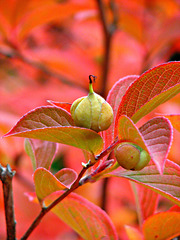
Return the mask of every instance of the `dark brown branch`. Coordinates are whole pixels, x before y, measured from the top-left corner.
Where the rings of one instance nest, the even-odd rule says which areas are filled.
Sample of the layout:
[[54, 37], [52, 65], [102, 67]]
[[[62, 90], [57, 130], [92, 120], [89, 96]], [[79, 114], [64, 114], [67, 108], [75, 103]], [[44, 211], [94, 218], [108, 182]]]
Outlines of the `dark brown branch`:
[[102, 181], [102, 187], [101, 200], [100, 205], [103, 210], [107, 212], [107, 192], [109, 181], [110, 178], [106, 178], [102, 179], [103, 183]]
[[7, 240], [15, 240], [16, 238], [16, 224], [14, 212], [13, 192], [12, 189], [12, 181], [14, 174], [15, 176], [15, 171], [12, 171], [9, 165], [5, 168], [0, 165], [0, 180], [2, 181], [3, 187], [4, 202], [5, 212], [6, 222], [7, 236]]
[[100, 94], [104, 97], [105, 97], [107, 85], [108, 76], [110, 60], [111, 47], [112, 43], [112, 39], [113, 35], [116, 30], [117, 26], [117, 20], [118, 22], [116, 8], [113, 0], [110, 1], [110, 8], [113, 14], [113, 20], [111, 24], [108, 24], [108, 23], [104, 6], [102, 0], [97, 0], [97, 5], [99, 12], [100, 17], [102, 25], [104, 38], [104, 57], [102, 68], [102, 88]]

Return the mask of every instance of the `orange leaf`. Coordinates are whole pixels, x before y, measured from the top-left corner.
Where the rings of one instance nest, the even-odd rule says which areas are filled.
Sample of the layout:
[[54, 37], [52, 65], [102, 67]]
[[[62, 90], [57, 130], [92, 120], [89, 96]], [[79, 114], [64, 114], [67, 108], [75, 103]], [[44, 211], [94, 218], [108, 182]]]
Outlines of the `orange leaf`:
[[172, 115], [164, 115], [164, 114], [162, 115], [169, 119], [174, 128], [180, 132], [180, 114]]
[[36, 9], [29, 13], [20, 25], [19, 28], [19, 39], [21, 40], [27, 36], [32, 29], [43, 24], [45, 24], [56, 20], [56, 21], [60, 22], [64, 21], [69, 18], [70, 18], [76, 13], [83, 10], [88, 9], [87, 5], [77, 4], [71, 4], [64, 2], [66, 3], [60, 4], [54, 3], [46, 5]]
[[[88, 240], [98, 240], [102, 239], [111, 240], [118, 240], [117, 234], [109, 216], [101, 208], [90, 202], [84, 198], [74, 193], [71, 193], [61, 202], [52, 209], [52, 210], [60, 219], [66, 223], [80, 235], [83, 239]], [[46, 198], [44, 203], [49, 204], [54, 200], [60, 195], [58, 193], [55, 193]]]
[[135, 228], [134, 227], [128, 226], [126, 224], [125, 229], [128, 236], [129, 240], [143, 240], [142, 234]]
[[56, 191], [59, 191], [67, 188], [67, 186], [65, 185], [56, 178], [51, 172], [44, 168], [37, 168], [35, 172], [34, 173], [34, 178], [35, 188], [36, 194], [40, 202], [46, 197], [52, 193]]
[[49, 100], [47, 100], [47, 102], [54, 106], [59, 107], [65, 110], [69, 113], [70, 113], [70, 109], [72, 104], [68, 103], [60, 102]]
[[157, 214], [150, 217], [144, 222], [143, 227], [143, 231], [145, 239], [146, 240], [169, 240], [173, 238], [178, 236], [180, 233], [180, 213], [178, 212], [164, 212]]

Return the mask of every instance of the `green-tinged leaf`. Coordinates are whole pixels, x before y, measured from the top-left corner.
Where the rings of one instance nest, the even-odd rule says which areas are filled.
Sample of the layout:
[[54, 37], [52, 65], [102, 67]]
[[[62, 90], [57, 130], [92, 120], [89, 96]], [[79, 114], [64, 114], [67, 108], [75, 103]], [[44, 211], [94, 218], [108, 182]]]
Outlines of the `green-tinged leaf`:
[[169, 119], [172, 125], [176, 130], [180, 132], [180, 114], [173, 114], [175, 115], [171, 114], [173, 115], [162, 115]]
[[123, 177], [133, 181], [142, 185], [145, 187], [149, 188], [167, 198], [175, 203], [179, 206], [180, 206], [180, 166], [172, 162], [173, 161], [166, 160], [164, 171], [163, 175], [159, 174], [159, 172], [156, 166], [157, 165], [152, 164], [147, 166], [143, 169], [140, 171], [129, 171], [121, 169], [118, 169], [110, 173], [104, 175], [103, 177]]
[[70, 113], [70, 109], [72, 104], [68, 103], [60, 102], [49, 100], [47, 102], [54, 106], [59, 107], [65, 110], [69, 113]]
[[30, 142], [28, 138], [26, 138], [24, 143], [24, 147], [26, 152], [30, 158], [32, 163], [33, 168], [34, 172], [37, 167], [36, 166], [36, 160], [35, 156], [34, 151]]
[[74, 181], [75, 181], [77, 177], [77, 173], [72, 169], [68, 168], [64, 168], [62, 169], [58, 172], [55, 175], [55, 176], [59, 181], [65, 185], [65, 186], [70, 187]]
[[89, 129], [85, 129], [76, 127], [49, 127], [51, 128], [37, 129], [20, 133], [12, 134], [12, 136], [22, 137], [40, 139], [46, 141], [48, 141], [60, 143], [76, 147], [91, 152], [95, 153], [99, 153], [101, 150], [103, 146], [103, 141], [101, 137], [95, 132]]
[[120, 103], [126, 91], [130, 84], [135, 81], [138, 77], [138, 75], [131, 75], [120, 79], [117, 81], [109, 92], [107, 97], [107, 101], [111, 106], [113, 110], [114, 116], [113, 122], [109, 128], [105, 131], [103, 131], [103, 136], [105, 143], [104, 147], [106, 148], [113, 142], [114, 138], [114, 126], [117, 113], [119, 106]]
[[26, 153], [30, 156], [33, 166], [34, 171], [37, 168], [42, 167], [48, 169], [50, 169], [51, 163], [53, 160], [56, 153], [57, 148], [57, 144], [52, 142], [39, 140], [35, 139], [25, 139], [25, 147]]
[[147, 146], [142, 135], [131, 119], [126, 116], [122, 116], [119, 118], [118, 129], [118, 136], [120, 140], [124, 140], [132, 142], [136, 144], [142, 148], [150, 153], [147, 148]]
[[[52, 210], [59, 218], [67, 224], [75, 231], [85, 240], [112, 240], [118, 240], [117, 234], [109, 216], [101, 208], [97, 206], [80, 196], [74, 193], [69, 194], [62, 202], [55, 206]], [[49, 204], [59, 196], [58, 193], [54, 193], [44, 200], [46, 204]]]
[[178, 212], [171, 212], [167, 211], [169, 212], [162, 212], [157, 214], [150, 217], [144, 222], [143, 227], [143, 235], [144, 233], [145, 240], [169, 240], [174, 238], [180, 235], [180, 213]]
[[164, 163], [167, 157], [172, 140], [172, 131], [171, 126], [169, 122], [166, 118], [160, 117], [151, 119], [151, 120], [146, 123], [138, 130], [138, 129], [135, 125], [131, 119], [125, 116], [121, 116], [119, 119], [118, 129], [118, 133], [119, 139], [130, 141], [136, 144], [145, 150], [149, 153], [152, 159], [157, 166], [159, 170], [162, 174], [164, 166]]
[[[69, 188], [69, 186], [73, 183], [76, 177], [74, 172], [72, 169], [73, 173], [71, 171], [71, 169], [64, 169], [63, 171], [61, 170], [57, 173], [57, 177], [52, 174], [51, 172], [44, 168], [38, 168], [34, 173], [34, 181], [36, 194], [40, 202], [49, 195], [54, 192], [57, 191], [63, 190]], [[72, 178], [72, 173], [74, 175]], [[65, 184], [68, 183], [67, 185]]]
[[122, 115], [126, 115], [132, 119], [135, 123], [158, 106], [171, 98], [180, 92], [180, 62], [170, 62], [158, 66], [151, 69], [143, 74], [136, 80], [133, 83], [129, 88], [123, 98], [119, 106], [119, 107], [116, 119], [116, 125], [117, 127], [119, 117]]
[[44, 106], [33, 109], [22, 117], [10, 131], [4, 136], [8, 136], [13, 135], [19, 133], [30, 131], [36, 129], [43, 129], [51, 127], [55, 127], [68, 126], [74, 125], [73, 122], [71, 115], [62, 109], [56, 107], [50, 106]]
[[28, 113], [22, 117], [10, 131], [4, 136], [13, 136], [31, 138], [60, 143], [72, 146], [88, 151], [92, 153], [98, 153], [102, 150], [103, 146], [103, 141], [99, 134], [89, 129], [82, 128], [69, 126], [73, 124], [71, 116], [65, 111], [59, 108], [55, 107], [40, 107]]

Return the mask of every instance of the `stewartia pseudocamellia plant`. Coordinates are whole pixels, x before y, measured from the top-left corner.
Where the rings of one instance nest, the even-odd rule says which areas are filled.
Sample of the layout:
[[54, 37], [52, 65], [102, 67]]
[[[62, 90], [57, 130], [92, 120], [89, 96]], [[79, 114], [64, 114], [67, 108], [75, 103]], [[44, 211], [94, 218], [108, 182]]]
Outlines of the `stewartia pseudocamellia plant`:
[[[179, 115], [159, 116], [151, 119], [139, 128], [135, 125], [138, 121], [154, 109], [180, 92], [180, 62], [169, 62], [151, 69], [140, 76], [128, 76], [117, 81], [107, 96], [106, 102], [90, 88], [90, 92], [87, 97], [76, 100], [73, 105], [49, 101], [52, 106], [39, 107], [27, 113], [17, 123], [5, 136], [12, 136], [28, 138], [25, 144], [26, 150], [32, 161], [34, 169], [34, 180], [36, 196], [31, 196], [35, 202], [39, 201], [42, 210], [22, 239], [26, 239], [31, 233], [46, 213], [51, 210], [60, 218], [70, 226], [84, 239], [101, 239], [105, 236], [112, 240], [118, 239], [116, 230], [108, 215], [98, 207], [72, 191], [89, 182], [93, 182], [103, 178], [114, 177], [123, 177], [140, 184], [141, 192], [140, 199], [144, 197], [149, 190], [148, 211], [140, 205], [137, 209], [143, 224], [141, 233], [132, 229], [134, 236], [149, 239], [168, 239], [178, 235], [180, 227], [179, 215], [175, 212], [168, 212], [164, 215], [160, 213], [153, 215], [157, 205], [157, 194], [160, 194], [180, 206], [180, 186], [179, 182], [180, 176], [180, 166], [167, 159], [172, 141], [172, 124], [179, 132]], [[79, 148], [86, 152], [86, 163], [82, 163], [82, 171], [78, 175], [74, 170], [66, 168], [54, 174], [50, 170], [52, 160], [56, 151], [56, 143], [65, 144]], [[37, 152], [37, 140], [42, 140], [41, 149], [43, 153], [48, 148], [51, 155], [44, 155], [43, 160]], [[154, 230], [154, 221], [160, 225], [166, 216], [167, 224], [163, 225], [166, 231]], [[146, 221], [144, 216], [151, 216]], [[172, 226], [168, 231], [168, 223]], [[84, 114], [85, 109], [90, 112]], [[116, 159], [112, 156], [114, 151]], [[88, 174], [84, 175], [88, 168]], [[133, 159], [133, 163], [128, 161]], [[173, 123], [176, 118], [176, 124]]]

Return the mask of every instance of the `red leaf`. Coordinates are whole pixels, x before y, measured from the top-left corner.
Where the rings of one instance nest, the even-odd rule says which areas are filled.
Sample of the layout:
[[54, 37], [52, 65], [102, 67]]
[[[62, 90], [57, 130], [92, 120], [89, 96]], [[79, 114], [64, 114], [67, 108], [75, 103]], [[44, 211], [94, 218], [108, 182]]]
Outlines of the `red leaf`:
[[130, 141], [138, 145], [148, 152], [150, 155], [152, 159], [157, 166], [159, 171], [162, 173], [164, 167], [164, 163], [166, 159], [171, 145], [172, 139], [172, 130], [171, 125], [167, 119], [162, 117], [154, 118], [149, 121], [142, 126], [138, 131], [137, 127], [134, 124], [129, 118], [125, 116], [121, 116], [119, 119], [118, 131], [119, 139]]
[[37, 108], [23, 116], [11, 130], [4, 136], [14, 136], [32, 138], [38, 139], [46, 141], [56, 142], [72, 146], [88, 151], [92, 153], [99, 153], [102, 149], [103, 145], [103, 141], [99, 134], [89, 129], [68, 126], [74, 124], [70, 114], [60, 108], [54, 107], [41, 107]]
[[172, 201], [179, 206], [180, 206], [180, 166], [171, 161], [167, 160], [165, 164], [164, 171], [163, 175], [159, 174], [157, 167], [153, 164], [147, 166], [143, 169], [140, 171], [129, 171], [121, 169], [118, 169], [110, 173], [104, 175], [103, 177], [112, 177], [110, 176], [122, 177], [126, 178], [142, 185], [158, 193]]
[[105, 143], [104, 148], [106, 148], [113, 142], [114, 138], [114, 127], [117, 111], [120, 103], [126, 91], [129, 86], [134, 80], [138, 78], [138, 76], [136, 75], [131, 75], [133, 76], [128, 76], [120, 79], [117, 81], [109, 92], [107, 97], [107, 101], [111, 106], [113, 110], [114, 116], [114, 120], [110, 127], [105, 131], [103, 132], [103, 136]]
[[140, 224], [142, 224], [145, 219], [154, 214], [155, 211], [157, 207], [158, 201], [158, 194], [150, 189], [146, 188], [143, 186], [138, 184], [132, 183], [133, 188], [136, 200], [137, 210], [139, 218]]
[[150, 189], [149, 189], [137, 184], [139, 196], [139, 198], [141, 210], [142, 221], [143, 221], [150, 216], [154, 214], [157, 207], [158, 201], [158, 194]]
[[162, 171], [163, 173], [164, 164], [167, 158], [172, 142], [172, 127], [169, 121], [165, 118], [161, 117], [157, 117], [150, 120], [140, 127], [139, 130], [142, 134], [153, 160], [156, 164], [161, 173]]
[[65, 110], [69, 113], [71, 114], [70, 109], [72, 104], [68, 103], [58, 102], [50, 100], [47, 101], [47, 102], [54, 106], [59, 107]]
[[170, 62], [158, 66], [149, 70], [140, 76], [129, 88], [123, 98], [119, 107], [115, 123], [116, 127], [118, 124], [118, 120], [121, 115], [126, 115], [131, 118], [135, 123], [140, 119], [158, 106], [171, 98], [177, 94], [180, 90], [180, 62]]
[[43, 129], [47, 127], [52, 127], [69, 126], [73, 125], [73, 121], [70, 114], [69, 114], [65, 111], [59, 108], [46, 106], [42, 106], [44, 107], [39, 107], [29, 112], [22, 117], [16, 124], [5, 136], [16, 135], [19, 133], [21, 133], [29, 131], [36, 129]]

